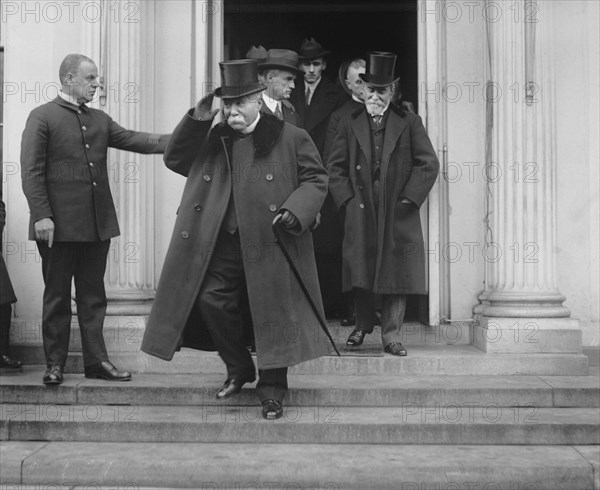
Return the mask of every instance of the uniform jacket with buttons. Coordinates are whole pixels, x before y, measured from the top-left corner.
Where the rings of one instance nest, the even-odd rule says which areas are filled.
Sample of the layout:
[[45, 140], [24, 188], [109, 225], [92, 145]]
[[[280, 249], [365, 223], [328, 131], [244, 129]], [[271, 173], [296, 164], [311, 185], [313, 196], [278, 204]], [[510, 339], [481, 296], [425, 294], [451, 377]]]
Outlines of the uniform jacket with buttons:
[[[404, 111], [391, 104], [387, 119], [380, 171], [380, 192], [379, 207], [375, 209], [372, 188], [373, 167], [369, 116], [364, 107], [355, 112], [352, 116], [341, 120], [327, 160], [327, 168], [330, 176], [329, 187], [337, 206], [345, 208], [345, 230], [343, 246], [343, 289], [348, 290], [354, 287], [367, 289], [380, 294], [423, 294], [427, 293], [425, 273], [425, 252], [419, 210], [436, 180], [439, 169], [438, 159], [419, 116]], [[408, 199], [411, 203], [402, 203], [402, 199]]]
[[30, 114], [23, 133], [21, 148], [22, 186], [30, 207], [30, 224], [29, 239], [35, 239], [33, 224], [43, 218], [52, 218], [55, 224], [54, 241], [66, 241], [85, 242], [103, 240], [119, 235], [119, 227], [109, 184], [111, 175], [107, 165], [107, 151], [109, 147], [141, 153], [163, 153], [168, 139], [168, 135], [161, 136], [124, 129], [103, 111], [84, 106], [79, 107], [58, 98], [33, 110]]
[[142, 351], [169, 361], [179, 346], [202, 347], [189, 339], [202, 327], [194, 309], [218, 235], [223, 225], [230, 197], [233, 193], [235, 209], [259, 369], [289, 366], [330, 353], [330, 345], [286, 260], [274, 239], [271, 222], [280, 210], [287, 209], [299, 219], [300, 227], [293, 232], [283, 232], [284, 240], [312, 296], [323, 315], [311, 234], [308, 228], [315, 218], [326, 196], [328, 179], [317, 150], [306, 132], [269, 115], [262, 115], [252, 135], [239, 141], [226, 123], [220, 123], [209, 132], [211, 122], [194, 120], [189, 113], [185, 116], [174, 132], [164, 157], [167, 167], [187, 178], [174, 229], [143, 340]]

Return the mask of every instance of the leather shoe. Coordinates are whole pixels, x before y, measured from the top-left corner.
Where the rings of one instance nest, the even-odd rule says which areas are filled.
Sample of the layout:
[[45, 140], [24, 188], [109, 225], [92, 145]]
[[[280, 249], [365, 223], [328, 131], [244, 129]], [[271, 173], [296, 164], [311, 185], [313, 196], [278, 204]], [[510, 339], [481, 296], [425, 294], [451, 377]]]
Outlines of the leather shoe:
[[15, 360], [5, 355], [1, 355], [0, 358], [0, 369], [8, 369], [17, 370], [22, 369], [23, 362]]
[[354, 329], [353, 331], [348, 338], [346, 344], [347, 346], [356, 347], [360, 346], [363, 342], [366, 335], [370, 333], [365, 331], [361, 330]]
[[63, 381], [63, 371], [64, 369], [62, 365], [47, 365], [47, 369], [43, 377], [43, 383], [46, 385], [60, 385]]
[[391, 342], [391, 343], [385, 346], [385, 352], [398, 356], [405, 356], [407, 355], [407, 351], [402, 344], [403, 343], [397, 342]]
[[237, 394], [241, 391], [242, 387], [245, 383], [252, 383], [255, 379], [254, 375], [250, 377], [235, 377], [228, 378], [225, 382], [223, 386], [216, 396], [217, 399], [225, 399]]
[[351, 326], [355, 325], [356, 321], [356, 317], [355, 314], [351, 314], [346, 317], [342, 318], [340, 322], [340, 325], [345, 327], [347, 326]]
[[85, 378], [92, 378], [116, 381], [130, 381], [132, 376], [130, 372], [126, 371], [120, 371], [109, 361], [105, 361], [89, 366], [85, 367]]
[[268, 399], [270, 400], [265, 400], [261, 402], [262, 406], [262, 418], [269, 420], [275, 420], [281, 418], [283, 413], [282, 403], [278, 400]]

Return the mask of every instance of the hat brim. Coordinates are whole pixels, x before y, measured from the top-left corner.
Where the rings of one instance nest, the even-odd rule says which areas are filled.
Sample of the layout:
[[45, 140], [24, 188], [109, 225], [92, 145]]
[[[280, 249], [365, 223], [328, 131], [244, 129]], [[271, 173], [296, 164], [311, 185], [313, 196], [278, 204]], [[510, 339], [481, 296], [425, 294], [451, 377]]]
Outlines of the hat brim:
[[298, 67], [293, 66], [275, 62], [267, 62], [269, 61], [263, 63], [259, 63], [258, 67], [259, 71], [263, 71], [267, 69], [273, 69], [271, 68], [287, 71], [298, 74], [300, 74], [304, 72]]
[[396, 83], [400, 80], [400, 76], [390, 81], [384, 80], [371, 79], [367, 73], [362, 74], [362, 73], [358, 75], [362, 81], [366, 84], [370, 85], [374, 87], [383, 88], [392, 85]]
[[325, 57], [331, 54], [331, 51], [326, 50], [319, 52], [316, 54], [311, 54], [310, 56], [306, 56], [299, 54], [299, 58], [301, 62], [302, 61], [310, 60], [322, 57]]
[[250, 95], [264, 91], [267, 87], [261, 84], [251, 86], [243, 87], [218, 87], [215, 91], [215, 96], [219, 97], [223, 99], [232, 99], [244, 97]]

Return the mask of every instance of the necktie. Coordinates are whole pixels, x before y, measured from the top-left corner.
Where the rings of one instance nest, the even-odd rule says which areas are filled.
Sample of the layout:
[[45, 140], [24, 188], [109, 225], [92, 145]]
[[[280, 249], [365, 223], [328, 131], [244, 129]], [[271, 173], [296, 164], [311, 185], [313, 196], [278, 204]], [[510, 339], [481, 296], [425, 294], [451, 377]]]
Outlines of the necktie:
[[283, 120], [283, 118], [282, 111], [281, 111], [279, 103], [278, 103], [275, 110], [274, 114], [278, 119]]
[[313, 92], [311, 91], [309, 87], [307, 87], [306, 94], [305, 99], [306, 97], [306, 103], [308, 107], [310, 104]]

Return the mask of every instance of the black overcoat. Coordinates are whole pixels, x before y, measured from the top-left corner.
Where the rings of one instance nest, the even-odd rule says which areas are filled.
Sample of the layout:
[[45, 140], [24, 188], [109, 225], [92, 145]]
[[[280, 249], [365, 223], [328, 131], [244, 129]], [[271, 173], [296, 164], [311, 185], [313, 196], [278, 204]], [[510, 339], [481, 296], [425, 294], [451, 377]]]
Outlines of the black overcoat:
[[[330, 177], [329, 189], [338, 207], [345, 206], [345, 230], [343, 246], [343, 290], [349, 290], [353, 287], [364, 288], [380, 294], [426, 294], [425, 254], [419, 209], [435, 182], [439, 171], [438, 159], [419, 116], [405, 112], [391, 104], [386, 126], [381, 169], [381, 187], [379, 207], [375, 209], [372, 191], [372, 155], [369, 116], [364, 107], [355, 112], [352, 117], [341, 120], [327, 161], [327, 167]], [[412, 203], [402, 203], [402, 199], [409, 199]]]
[[210, 130], [211, 121], [197, 121], [189, 113], [183, 119], [175, 130], [165, 155], [165, 163], [171, 169], [187, 178], [172, 236], [142, 344], [142, 351], [169, 361], [179, 346], [199, 346], [187, 343], [188, 332], [199, 327], [193, 310], [233, 191], [240, 240], [259, 369], [289, 366], [327, 354], [331, 348], [295, 277], [274, 239], [271, 222], [280, 210], [287, 209], [297, 217], [302, 227], [294, 234], [284, 233], [286, 243], [322, 315], [322, 311], [311, 235], [308, 228], [315, 218], [327, 192], [327, 175], [315, 146], [305, 131], [268, 115], [262, 115], [252, 136], [253, 153], [240, 154], [234, 141], [231, 158], [225, 149], [232, 130], [223, 122]]

